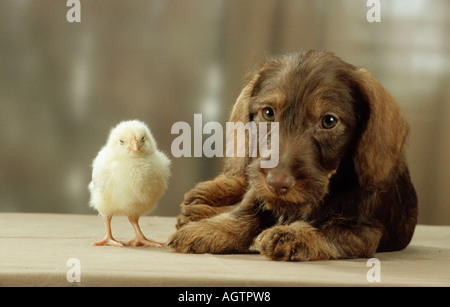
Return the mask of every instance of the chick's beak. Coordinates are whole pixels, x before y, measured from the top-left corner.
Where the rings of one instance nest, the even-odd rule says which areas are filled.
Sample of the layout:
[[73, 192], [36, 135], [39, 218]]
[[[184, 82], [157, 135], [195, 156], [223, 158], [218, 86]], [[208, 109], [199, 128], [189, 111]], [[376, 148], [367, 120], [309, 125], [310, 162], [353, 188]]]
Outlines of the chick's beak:
[[128, 145], [128, 150], [133, 151], [139, 151], [140, 149], [140, 147], [137, 140], [135, 135], [133, 135], [132, 139], [129, 146]]

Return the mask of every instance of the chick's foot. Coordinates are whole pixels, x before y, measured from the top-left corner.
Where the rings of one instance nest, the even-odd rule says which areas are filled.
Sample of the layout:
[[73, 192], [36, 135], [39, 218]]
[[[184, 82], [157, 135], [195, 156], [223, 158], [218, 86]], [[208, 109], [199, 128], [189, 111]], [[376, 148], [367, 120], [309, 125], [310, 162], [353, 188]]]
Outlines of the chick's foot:
[[148, 240], [142, 232], [138, 223], [139, 217], [137, 217], [129, 216], [128, 218], [135, 232], [135, 238], [129, 241], [127, 245], [139, 246], [156, 247], [160, 247], [166, 245], [163, 243], [161, 243], [150, 240]]
[[117, 241], [114, 238], [106, 236], [103, 240], [96, 242], [92, 243], [93, 246], [108, 246], [123, 247], [124, 245], [124, 243]]
[[165, 243], [156, 242], [145, 238], [138, 238], [136, 237], [128, 242], [126, 245], [129, 246], [139, 246], [156, 247], [160, 247], [165, 245]]
[[111, 215], [107, 215], [103, 217], [105, 225], [106, 234], [104, 239], [100, 241], [96, 242], [95, 242], [91, 245], [95, 246], [108, 246], [123, 247], [125, 244], [114, 239], [112, 235], [111, 226], [111, 221], [112, 217]]

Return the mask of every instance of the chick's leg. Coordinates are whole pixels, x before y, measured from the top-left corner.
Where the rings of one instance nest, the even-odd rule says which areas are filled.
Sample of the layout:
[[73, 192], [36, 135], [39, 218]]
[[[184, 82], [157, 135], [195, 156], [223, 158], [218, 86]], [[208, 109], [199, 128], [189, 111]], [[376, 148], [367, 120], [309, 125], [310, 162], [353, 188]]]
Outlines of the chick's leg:
[[164, 243], [161, 243], [150, 240], [147, 239], [142, 232], [138, 223], [138, 218], [130, 216], [128, 218], [133, 227], [133, 228], [135, 232], [135, 238], [129, 241], [127, 245], [143, 246], [154, 247], [159, 247], [165, 245]]
[[106, 216], [102, 217], [104, 218], [106, 234], [105, 238], [101, 241], [95, 242], [91, 245], [96, 246], [103, 246], [105, 245], [110, 246], [123, 247], [123, 244], [115, 240], [112, 235], [111, 226], [111, 222], [112, 216]]

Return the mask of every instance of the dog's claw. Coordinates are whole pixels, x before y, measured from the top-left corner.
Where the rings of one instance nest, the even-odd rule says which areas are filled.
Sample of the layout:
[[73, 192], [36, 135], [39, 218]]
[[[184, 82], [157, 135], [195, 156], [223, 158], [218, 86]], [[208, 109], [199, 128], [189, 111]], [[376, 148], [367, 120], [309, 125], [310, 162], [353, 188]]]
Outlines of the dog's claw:
[[181, 213], [186, 216], [190, 216], [191, 214], [188, 212], [187, 211], [184, 207], [181, 209]]

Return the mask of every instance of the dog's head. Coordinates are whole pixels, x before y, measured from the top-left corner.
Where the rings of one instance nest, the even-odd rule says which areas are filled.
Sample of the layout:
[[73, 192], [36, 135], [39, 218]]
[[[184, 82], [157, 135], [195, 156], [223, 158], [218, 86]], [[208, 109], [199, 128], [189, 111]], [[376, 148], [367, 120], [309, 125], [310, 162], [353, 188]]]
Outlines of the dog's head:
[[279, 163], [275, 168], [260, 168], [261, 157], [229, 158], [225, 163], [225, 171], [231, 175], [248, 176], [250, 187], [260, 197], [271, 201], [266, 203], [300, 204], [320, 202], [329, 191], [330, 180], [335, 176], [367, 190], [374, 190], [382, 187], [394, 178], [403, 163], [402, 149], [407, 135], [407, 126], [394, 99], [369, 72], [349, 64], [330, 53], [315, 51], [309, 51], [266, 60], [258, 71], [250, 76], [250, 80], [242, 91], [233, 108], [230, 121], [235, 122], [279, 122]]

